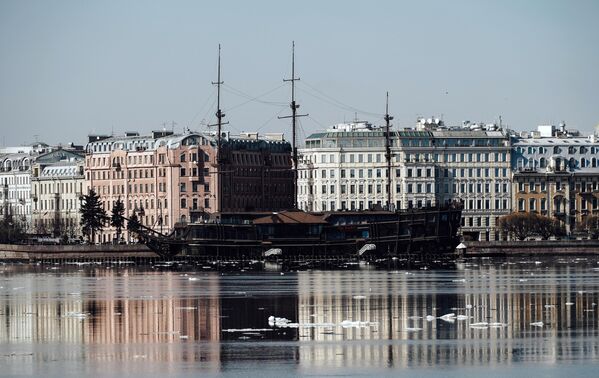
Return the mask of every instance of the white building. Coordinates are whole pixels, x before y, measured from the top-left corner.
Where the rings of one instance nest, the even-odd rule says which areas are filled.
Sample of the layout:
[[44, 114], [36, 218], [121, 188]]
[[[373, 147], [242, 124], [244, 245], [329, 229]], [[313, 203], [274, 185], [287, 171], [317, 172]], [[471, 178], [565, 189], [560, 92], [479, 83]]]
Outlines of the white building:
[[[493, 240], [501, 238], [496, 227], [499, 217], [511, 211], [511, 178], [509, 137], [493, 125], [467, 125], [463, 127], [445, 128], [440, 120], [419, 120], [416, 128], [391, 132], [391, 199], [390, 208], [402, 209], [435, 205], [459, 201], [463, 203], [462, 234], [476, 240]], [[387, 164], [385, 158], [385, 130], [363, 122], [337, 125], [323, 133], [312, 134], [306, 140], [306, 146], [300, 150], [298, 203], [300, 208], [313, 211], [321, 211], [351, 209], [364, 209], [387, 206], [386, 180], [387, 174]]]
[[33, 157], [26, 153], [9, 154], [0, 155], [0, 206], [2, 211], [2, 215], [11, 214], [14, 220], [21, 223], [25, 228], [29, 227], [31, 220], [31, 197], [30, 193], [31, 165]]

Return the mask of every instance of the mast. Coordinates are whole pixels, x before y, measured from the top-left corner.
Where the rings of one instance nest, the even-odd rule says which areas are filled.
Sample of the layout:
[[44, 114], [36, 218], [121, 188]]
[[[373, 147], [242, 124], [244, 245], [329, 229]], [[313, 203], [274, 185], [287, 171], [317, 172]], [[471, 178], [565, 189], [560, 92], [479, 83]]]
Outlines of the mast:
[[295, 45], [294, 41], [292, 41], [292, 66], [291, 79], [284, 79], [283, 82], [291, 82], [291, 100], [290, 107], [292, 111], [291, 116], [287, 116], [277, 117], [280, 119], [291, 118], [292, 122], [292, 159], [293, 181], [293, 210], [298, 208], [297, 194], [298, 192], [297, 184], [298, 178], [298, 162], [296, 140], [296, 118], [306, 116], [309, 114], [298, 115], [297, 110], [299, 107], [295, 100], [295, 81], [299, 81], [301, 79], [295, 77], [294, 51]]
[[217, 118], [217, 124], [208, 126], [217, 126], [217, 164], [220, 163], [221, 142], [222, 134], [221, 136], [222, 125], [227, 124], [229, 122], [223, 123], [222, 120], [225, 116], [220, 107], [220, 88], [224, 81], [221, 81], [221, 46], [219, 43], [218, 48], [218, 71], [217, 82], [212, 82], [212, 84], [217, 86], [217, 110], [215, 114]]
[[220, 177], [221, 166], [220, 168], [221, 159], [222, 129], [222, 125], [228, 124], [228, 122], [222, 122], [222, 120], [225, 116], [220, 107], [220, 88], [224, 81], [221, 81], [221, 46], [219, 43], [218, 48], [218, 71], [217, 82], [212, 82], [212, 84], [217, 86], [217, 110], [215, 114], [217, 118], [217, 123], [215, 124], [208, 125], [208, 127], [217, 126], [217, 147], [216, 156], [217, 190], [217, 207], [216, 211], [221, 212], [222, 194], [220, 188], [222, 188], [221, 180], [224, 178]]
[[386, 123], [385, 130], [385, 145], [386, 151], [385, 156], [387, 164], [387, 180], [386, 184], [387, 194], [387, 209], [390, 210], [391, 208], [391, 151], [390, 128], [390, 121], [393, 120], [393, 117], [389, 115], [389, 95], [387, 91], [386, 96], [386, 112], [384, 118]]

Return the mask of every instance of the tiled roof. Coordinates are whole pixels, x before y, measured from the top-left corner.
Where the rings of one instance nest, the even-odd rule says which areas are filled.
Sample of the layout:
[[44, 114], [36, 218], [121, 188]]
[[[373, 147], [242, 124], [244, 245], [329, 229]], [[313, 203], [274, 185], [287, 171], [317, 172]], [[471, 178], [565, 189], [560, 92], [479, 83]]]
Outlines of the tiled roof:
[[318, 216], [314, 215], [301, 211], [283, 211], [281, 212], [274, 212], [267, 216], [255, 219], [253, 222], [255, 224], [326, 224], [327, 222], [323, 220], [322, 216]]

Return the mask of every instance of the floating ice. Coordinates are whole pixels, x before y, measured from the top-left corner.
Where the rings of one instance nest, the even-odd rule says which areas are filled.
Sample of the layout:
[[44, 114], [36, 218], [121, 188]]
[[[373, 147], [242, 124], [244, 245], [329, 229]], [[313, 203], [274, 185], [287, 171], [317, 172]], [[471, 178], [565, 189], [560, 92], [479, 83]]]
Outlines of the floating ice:
[[467, 309], [472, 309], [473, 306], [470, 304], [468, 304], [464, 307]]
[[74, 312], [69, 312], [65, 313], [64, 317], [67, 317], [80, 319], [84, 319], [88, 317], [88, 314], [86, 313], [78, 312], [72, 311]]
[[436, 318], [436, 317], [431, 315], [427, 315], [426, 318], [426, 320], [430, 322], [431, 321], [435, 320]]
[[449, 313], [442, 316], [438, 318], [445, 321], [451, 321], [455, 320], [455, 316], [456, 317], [454, 313]]
[[371, 322], [365, 321], [359, 321], [343, 320], [340, 324], [341, 327], [346, 328], [352, 328], [350, 327], [356, 328], [360, 328], [367, 327], [371, 325]]
[[188, 280], [191, 281], [196, 281], [200, 278], [194, 277], [189, 277]]
[[489, 323], [489, 327], [498, 328], [505, 327], [508, 325], [503, 323], [497, 322], [492, 322], [494, 323]]
[[470, 318], [469, 316], [463, 315], [457, 315], [456, 319], [459, 320], [465, 320]]
[[541, 321], [536, 322], [530, 323], [531, 326], [539, 327], [543, 327], [544, 325], [545, 324]]
[[362, 295], [356, 295], [352, 297], [354, 298], [352, 299], [359, 300], [366, 299], [366, 296]]
[[455, 279], [453, 280], [451, 281], [453, 282], [457, 282], [455, 283], [459, 282], [462, 283], [466, 282], [466, 279]]
[[477, 322], [475, 323], [471, 323], [470, 326], [473, 327], [486, 327], [490, 324], [487, 322]]
[[572, 302], [566, 302], [565, 305], [567, 306], [571, 306], [575, 304]]
[[422, 317], [420, 316], [413, 315], [415, 316], [409, 316], [408, 319], [413, 320], [417, 320], [422, 319]]
[[222, 332], [226, 332], [230, 333], [237, 332], [243, 332], [247, 333], [248, 332], [260, 332], [273, 331], [273, 329], [271, 328], [264, 329], [252, 328], [244, 328], [242, 329], [223, 329]]
[[421, 331], [423, 330], [423, 328], [415, 327], [406, 327], [404, 330], [408, 332], [412, 332]]

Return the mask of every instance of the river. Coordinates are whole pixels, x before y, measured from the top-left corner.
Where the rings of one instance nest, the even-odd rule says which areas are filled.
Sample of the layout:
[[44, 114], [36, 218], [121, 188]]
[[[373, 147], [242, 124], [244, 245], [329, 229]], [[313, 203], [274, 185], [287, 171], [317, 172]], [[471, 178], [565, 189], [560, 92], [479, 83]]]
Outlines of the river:
[[599, 287], [599, 261], [596, 257], [582, 258], [562, 258], [501, 260], [473, 259], [439, 269], [378, 269], [367, 264], [344, 270], [280, 271], [276, 265], [261, 271], [217, 270], [212, 267], [169, 264], [146, 266], [94, 264], [60, 265], [0, 264], [0, 375], [69, 377], [96, 376], [265, 376], [461, 376], [510, 376], [543, 377], [569, 374], [595, 376], [599, 350], [598, 319]]

